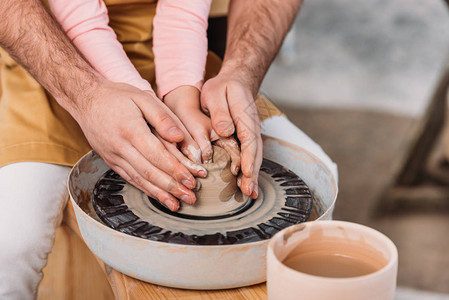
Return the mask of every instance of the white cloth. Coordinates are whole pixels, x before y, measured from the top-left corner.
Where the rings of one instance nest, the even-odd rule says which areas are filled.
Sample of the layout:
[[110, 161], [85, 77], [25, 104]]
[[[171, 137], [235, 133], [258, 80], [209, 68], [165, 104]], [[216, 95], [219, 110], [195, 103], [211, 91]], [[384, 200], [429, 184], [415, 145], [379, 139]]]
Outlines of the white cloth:
[[42, 163], [28, 162], [21, 162], [8, 165], [0, 168], [0, 299], [32, 299], [36, 297], [37, 288], [42, 278], [42, 270], [47, 262], [47, 257], [52, 248], [56, 228], [60, 223], [63, 209], [67, 200], [66, 181], [70, 167]]

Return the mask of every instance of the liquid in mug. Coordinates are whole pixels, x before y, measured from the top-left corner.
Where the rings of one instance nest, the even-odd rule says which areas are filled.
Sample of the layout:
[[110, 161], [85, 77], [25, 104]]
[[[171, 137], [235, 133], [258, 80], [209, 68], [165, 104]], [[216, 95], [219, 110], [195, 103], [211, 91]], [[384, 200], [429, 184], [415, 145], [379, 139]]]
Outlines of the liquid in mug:
[[344, 278], [361, 276], [370, 274], [379, 270], [384, 267], [387, 263], [386, 259], [380, 254], [369, 251], [367, 252], [354, 250], [349, 247], [346, 252], [340, 246], [336, 252], [335, 247], [327, 247], [323, 245], [318, 245], [314, 248], [307, 247], [308, 251], [301, 251], [301, 247], [297, 248], [284, 259], [283, 264], [290, 268], [303, 273], [316, 276], [336, 278]]

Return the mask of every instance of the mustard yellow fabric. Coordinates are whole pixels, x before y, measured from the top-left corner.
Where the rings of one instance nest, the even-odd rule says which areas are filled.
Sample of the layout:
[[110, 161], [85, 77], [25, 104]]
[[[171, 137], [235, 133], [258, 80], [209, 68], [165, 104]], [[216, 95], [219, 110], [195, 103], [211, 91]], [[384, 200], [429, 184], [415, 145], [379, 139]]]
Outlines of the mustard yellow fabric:
[[[70, 166], [74, 165], [81, 157], [91, 149], [80, 128], [76, 122], [39, 84], [30, 74], [13, 60], [4, 50], [0, 48], [0, 167], [15, 162], [29, 161], [51, 163]], [[155, 87], [155, 75], [154, 56], [152, 50], [152, 27], [153, 19], [156, 9], [156, 1], [146, 0], [108, 0], [104, 2], [108, 6], [110, 25], [116, 33], [126, 52], [140, 74]], [[279, 110], [262, 97], [258, 97], [256, 102], [259, 108], [259, 113], [262, 120], [272, 115], [279, 114]], [[215, 54], [209, 53], [206, 71], [206, 78], [213, 77], [219, 72], [221, 61]]]

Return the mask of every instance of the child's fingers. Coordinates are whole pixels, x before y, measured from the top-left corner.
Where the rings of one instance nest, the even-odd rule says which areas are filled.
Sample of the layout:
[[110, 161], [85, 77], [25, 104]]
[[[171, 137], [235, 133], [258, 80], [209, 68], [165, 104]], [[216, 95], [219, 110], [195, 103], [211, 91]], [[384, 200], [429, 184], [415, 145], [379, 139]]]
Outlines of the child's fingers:
[[195, 140], [188, 134], [181, 143], [179, 143], [180, 148], [182, 152], [185, 155], [193, 162], [197, 164], [201, 164], [202, 158], [201, 160], [201, 155], [202, 153], [200, 148]]
[[197, 126], [197, 128], [191, 131], [191, 133], [193, 137], [198, 144], [201, 150], [202, 159], [202, 163], [209, 163], [212, 158], [213, 154], [213, 148], [211, 144], [211, 142], [209, 138], [209, 134], [205, 129], [200, 127], [201, 126]]
[[[200, 104], [200, 92], [197, 88], [190, 86], [180, 86], [164, 96], [164, 101], [166, 104], [181, 121], [183, 125], [181, 128], [185, 128], [187, 132], [184, 132], [184, 141], [180, 144], [182, 152], [186, 155], [193, 161], [197, 163], [205, 163], [211, 160], [213, 154], [213, 150], [210, 139], [210, 133], [212, 129], [212, 125], [210, 119], [201, 111]], [[195, 144], [199, 148], [194, 150]]]
[[194, 132], [192, 134], [193, 138], [195, 139], [199, 146], [201, 150], [202, 160], [203, 163], [209, 163], [212, 158], [213, 154], [213, 149], [211, 143], [209, 139], [206, 131], [203, 132], [198, 134]]
[[201, 158], [203, 163], [208, 163], [212, 159], [213, 153], [213, 149], [211, 143], [210, 137], [211, 125], [210, 119], [200, 111], [198, 110], [185, 109], [182, 114], [179, 114], [180, 118], [184, 124], [188, 132], [198, 145], [201, 151]]
[[[178, 143], [179, 146], [182, 152], [186, 156], [193, 162], [197, 164], [201, 164], [202, 160], [202, 152], [200, 147], [197, 142], [192, 136], [189, 128], [187, 128], [184, 124], [180, 124], [180, 128], [183, 130], [184, 134], [184, 138], [182, 142]], [[180, 118], [182, 123], [184, 123], [184, 119], [181, 114]]]

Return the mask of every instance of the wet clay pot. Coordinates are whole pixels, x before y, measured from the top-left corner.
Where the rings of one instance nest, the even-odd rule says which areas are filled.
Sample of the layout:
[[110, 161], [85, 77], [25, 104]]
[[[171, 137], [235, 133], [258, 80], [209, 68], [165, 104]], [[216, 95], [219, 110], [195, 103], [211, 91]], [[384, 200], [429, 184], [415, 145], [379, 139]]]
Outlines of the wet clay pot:
[[217, 146], [213, 146], [214, 152], [211, 162], [201, 165], [206, 169], [208, 174], [206, 178], [197, 178], [198, 187], [196, 193], [197, 201], [192, 205], [181, 203], [181, 207], [178, 213], [188, 216], [201, 216], [210, 217], [231, 214], [242, 209], [247, 205], [250, 198], [241, 193], [237, 185], [237, 178], [231, 171], [231, 162], [229, 154], [222, 148]]

